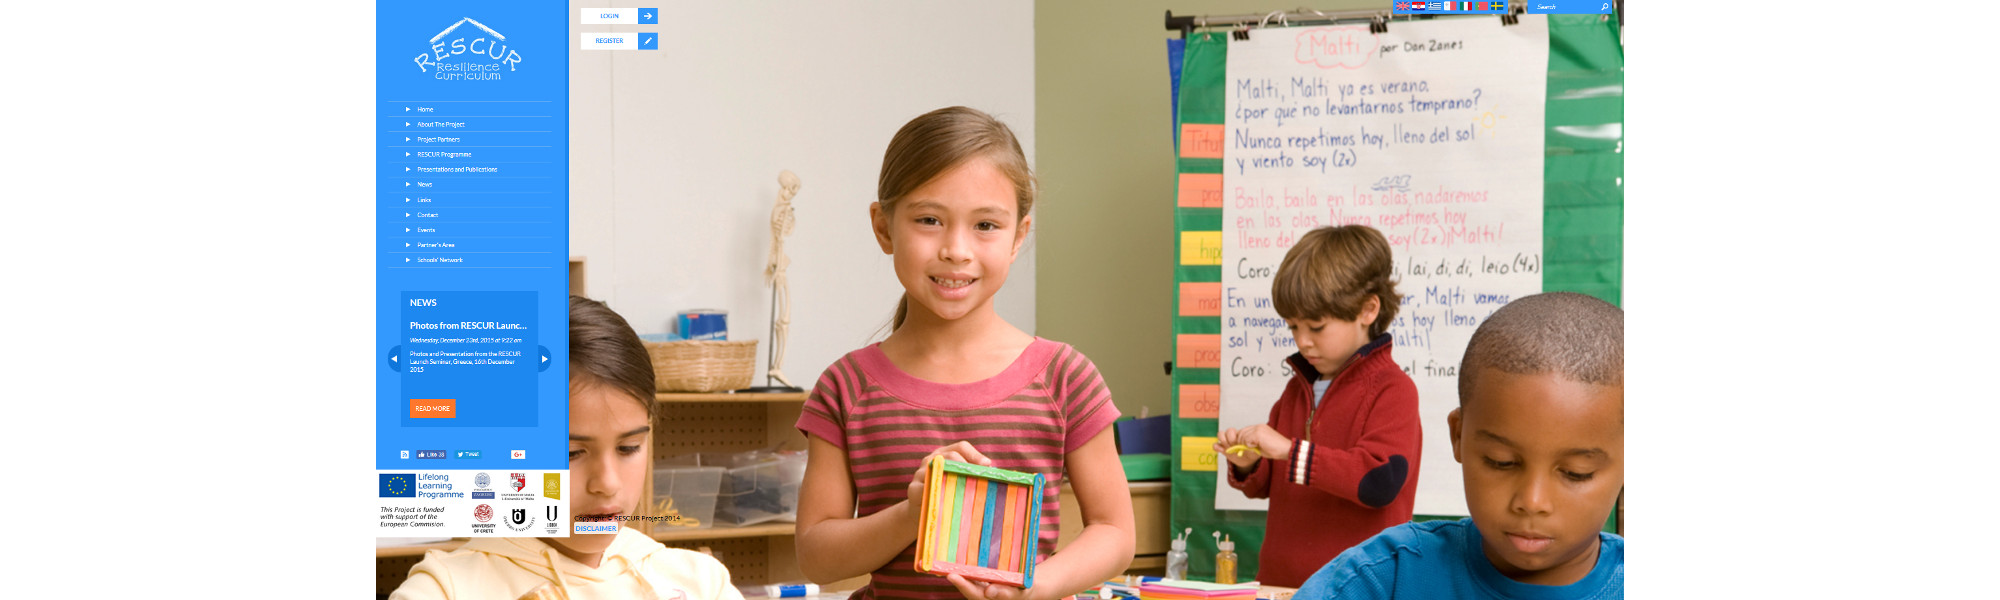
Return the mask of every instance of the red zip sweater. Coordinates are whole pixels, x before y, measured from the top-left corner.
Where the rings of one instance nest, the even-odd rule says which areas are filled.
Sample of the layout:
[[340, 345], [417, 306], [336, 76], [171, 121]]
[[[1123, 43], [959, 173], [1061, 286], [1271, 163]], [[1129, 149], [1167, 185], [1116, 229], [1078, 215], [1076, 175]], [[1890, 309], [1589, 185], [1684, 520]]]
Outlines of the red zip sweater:
[[1229, 483], [1252, 498], [1270, 498], [1265, 535], [1259, 554], [1258, 580], [1266, 585], [1297, 588], [1334, 557], [1385, 529], [1411, 520], [1422, 445], [1416, 386], [1391, 357], [1391, 336], [1384, 333], [1365, 345], [1336, 377], [1316, 410], [1312, 403], [1312, 387], [1321, 375], [1298, 353], [1286, 358], [1295, 373], [1271, 411], [1268, 424], [1294, 442], [1287, 460], [1261, 460], [1247, 475], [1230, 466]]

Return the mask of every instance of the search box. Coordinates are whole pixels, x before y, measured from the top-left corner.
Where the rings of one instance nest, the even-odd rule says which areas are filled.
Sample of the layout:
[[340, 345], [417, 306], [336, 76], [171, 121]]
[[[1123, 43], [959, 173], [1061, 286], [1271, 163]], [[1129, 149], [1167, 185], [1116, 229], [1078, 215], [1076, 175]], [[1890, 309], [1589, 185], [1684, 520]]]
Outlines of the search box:
[[1613, 3], [1607, 0], [1524, 0], [1526, 14], [1610, 14], [1614, 12]]

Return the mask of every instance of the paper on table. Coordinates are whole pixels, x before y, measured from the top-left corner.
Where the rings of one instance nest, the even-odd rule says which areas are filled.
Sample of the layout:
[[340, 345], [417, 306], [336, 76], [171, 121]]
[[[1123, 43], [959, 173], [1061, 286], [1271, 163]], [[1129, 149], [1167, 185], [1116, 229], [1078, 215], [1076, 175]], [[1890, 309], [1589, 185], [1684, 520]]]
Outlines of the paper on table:
[[1170, 581], [1150, 582], [1143, 585], [1141, 589], [1164, 588], [1201, 592], [1230, 591], [1257, 591], [1260, 587], [1259, 583], [1254, 581], [1245, 583], [1225, 584], [1186, 580], [1174, 580]]

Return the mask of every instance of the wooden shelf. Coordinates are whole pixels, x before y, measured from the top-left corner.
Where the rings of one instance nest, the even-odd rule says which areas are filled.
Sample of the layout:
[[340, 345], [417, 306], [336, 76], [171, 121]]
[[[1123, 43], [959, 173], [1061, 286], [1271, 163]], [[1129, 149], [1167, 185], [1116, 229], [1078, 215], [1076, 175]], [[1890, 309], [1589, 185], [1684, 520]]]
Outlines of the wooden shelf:
[[656, 402], [804, 402], [808, 396], [808, 392], [767, 394], [736, 393], [721, 392], [717, 393], [656, 393]]
[[1166, 560], [1165, 555], [1140, 555], [1134, 557], [1127, 568], [1129, 570], [1139, 570], [1165, 568], [1166, 564]]
[[743, 527], [714, 527], [694, 529], [664, 528], [652, 534], [653, 539], [664, 542], [690, 540], [725, 539], [793, 535], [797, 529], [795, 523], [774, 523], [754, 525]]

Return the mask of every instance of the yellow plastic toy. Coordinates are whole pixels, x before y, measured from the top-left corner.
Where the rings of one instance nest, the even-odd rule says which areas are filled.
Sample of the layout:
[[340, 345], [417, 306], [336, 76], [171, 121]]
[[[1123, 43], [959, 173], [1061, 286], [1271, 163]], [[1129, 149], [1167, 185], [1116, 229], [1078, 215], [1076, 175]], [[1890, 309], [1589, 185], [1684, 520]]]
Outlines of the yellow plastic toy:
[[1244, 444], [1237, 444], [1226, 449], [1225, 453], [1240, 457], [1246, 452], [1254, 453], [1262, 456], [1260, 450], [1248, 446]]

